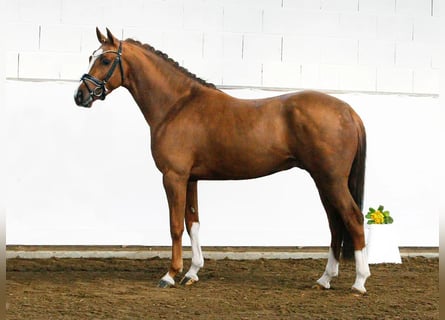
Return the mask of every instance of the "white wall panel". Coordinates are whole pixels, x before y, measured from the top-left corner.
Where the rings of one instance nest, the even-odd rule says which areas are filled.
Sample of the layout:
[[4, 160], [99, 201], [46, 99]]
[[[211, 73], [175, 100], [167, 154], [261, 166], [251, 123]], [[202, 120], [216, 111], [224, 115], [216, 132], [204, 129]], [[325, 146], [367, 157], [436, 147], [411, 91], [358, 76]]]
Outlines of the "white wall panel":
[[19, 1], [3, 1], [2, 5], [2, 9], [5, 10], [2, 16], [3, 20], [4, 18], [4, 23], [9, 24], [14, 23], [18, 23], [20, 20], [20, 5]]
[[427, 0], [404, 0], [402, 1], [396, 1], [396, 13], [401, 15], [416, 16], [431, 16], [432, 11], [432, 7], [431, 6], [433, 1]]
[[289, 29], [283, 33], [287, 34], [288, 33], [301, 35], [318, 36], [328, 37], [331, 36], [341, 36], [340, 32], [339, 19], [339, 14], [335, 12], [320, 12], [316, 11], [310, 12], [302, 12], [298, 10], [298, 13], [292, 18], [296, 20], [296, 27], [293, 29]]
[[434, 17], [445, 18], [445, 2], [440, 0], [438, 1], [433, 1], [433, 15]]
[[358, 39], [372, 39], [376, 38], [377, 32], [377, 18], [375, 15], [371, 15], [355, 13], [341, 13], [339, 21], [339, 34], [343, 37], [348, 37]]
[[367, 65], [382, 66], [394, 66], [395, 62], [395, 45], [393, 41], [385, 40], [359, 40], [359, 49], [358, 56], [359, 64]]
[[15, 23], [9, 25], [11, 32], [4, 32], [5, 38], [5, 43], [7, 43], [6, 50], [11, 51], [38, 51], [39, 49], [40, 29], [38, 25], [26, 23]]
[[[445, 58], [444, 60], [445, 52], [445, 44], [442, 40], [442, 42], [436, 43], [433, 50], [431, 59], [432, 59], [431, 65], [432, 69], [437, 70], [441, 69], [442, 71], [445, 66]], [[441, 92], [439, 91], [434, 91], [437, 92]], [[435, 84], [438, 85], [439, 83]], [[445, 22], [444, 25], [445, 27]]]
[[371, 92], [376, 90], [376, 67], [370, 66], [362, 66], [358, 67], [354, 66], [343, 66], [340, 72], [340, 77], [339, 90], [345, 90], [364, 91]]
[[263, 30], [265, 33], [278, 34], [293, 33], [298, 32], [298, 10], [294, 9], [287, 9], [279, 8], [277, 9], [265, 9], [263, 15]]
[[235, 60], [242, 59], [243, 42], [243, 38], [241, 34], [232, 34], [228, 33], [230, 34], [224, 34], [223, 37], [223, 58], [230, 61], [231, 60]]
[[[102, 26], [133, 27], [138, 27], [143, 26], [148, 23], [148, 17], [145, 12], [144, 0], [108, 0], [103, 7], [103, 18], [100, 24]], [[99, 22], [95, 22], [97, 23], [92, 26], [97, 26]]]
[[241, 60], [243, 57], [243, 34], [225, 33], [219, 33], [204, 33], [203, 38], [203, 57], [210, 60], [214, 59], [216, 62], [220, 62], [222, 60]]
[[412, 40], [413, 36], [413, 18], [404, 16], [395, 16], [384, 13], [377, 17], [377, 35], [378, 39], [401, 40], [408, 41]]
[[431, 67], [432, 59], [432, 46], [428, 44], [416, 42], [407, 42], [401, 41], [396, 43], [396, 49], [395, 62], [397, 66], [408, 67], [417, 67], [426, 68]]
[[274, 88], [275, 87], [294, 88], [298, 88], [302, 87], [301, 76], [301, 65], [296, 63], [270, 62], [263, 64], [263, 86]]
[[287, 61], [303, 63], [318, 63], [321, 61], [322, 53], [325, 47], [325, 38], [316, 37], [300, 36], [283, 36], [283, 51], [282, 53], [283, 61]]
[[321, 9], [321, 0], [283, 0], [283, 7], [286, 8], [293, 8], [301, 10], [310, 11], [316, 11]]
[[[74, 24], [89, 25], [94, 26], [103, 24], [104, 10], [105, 6], [107, 5], [106, 1], [101, 0], [97, 1], [81, 0], [72, 1], [68, 0], [60, 0], [61, 4], [61, 15], [60, 22], [66, 24]], [[38, 4], [37, 0], [35, 3]]]
[[319, 78], [317, 82], [316, 88], [325, 90], [329, 88], [336, 88], [333, 90], [340, 90], [340, 82], [342, 75], [343, 67], [339, 65], [335, 65], [321, 64], [319, 67]]
[[40, 34], [40, 51], [65, 52], [80, 52], [81, 46], [82, 33], [80, 28], [66, 25], [45, 25], [41, 27]]
[[65, 53], [58, 56], [60, 60], [60, 79], [79, 79], [84, 73], [88, 71], [85, 65], [88, 60], [83, 54]]
[[419, 17], [414, 19], [413, 36], [413, 40], [423, 42], [435, 43], [438, 38], [440, 38], [443, 33], [442, 28], [444, 19], [428, 17]]
[[321, 0], [321, 6], [322, 10], [334, 11], [349, 12], [354, 12], [358, 10], [358, 6], [359, 0]]
[[238, 7], [228, 6], [224, 8], [224, 18], [223, 27], [224, 31], [228, 32], [243, 33], [260, 33], [262, 30], [262, 16], [263, 12], [262, 9], [255, 7], [244, 7], [242, 6]]
[[184, 24], [183, 17], [183, 1], [177, 0], [170, 0], [164, 1], [158, 0], [160, 1], [149, 1], [151, 2], [143, 1], [143, 9], [141, 13], [141, 22], [144, 26], [154, 28], [158, 30], [178, 31], [182, 29]]
[[306, 64], [302, 64], [301, 67], [301, 76], [302, 88], [308, 88], [319, 89], [320, 83], [320, 65], [318, 64], [312, 64], [308, 63]]
[[413, 73], [412, 69], [406, 68], [391, 68], [377, 67], [377, 77], [376, 81], [377, 85], [377, 91], [388, 92], [408, 92], [412, 91], [413, 79]]
[[223, 31], [223, 24], [224, 10], [222, 5], [213, 5], [205, 3], [206, 2], [184, 1], [184, 28], [187, 29], [203, 31], [208, 32], [219, 32]]
[[6, 62], [5, 67], [5, 77], [14, 78], [18, 78], [18, 62], [19, 56], [18, 52], [8, 51], [5, 55]]
[[179, 62], [186, 58], [202, 58], [203, 54], [203, 33], [198, 31], [177, 31], [173, 32], [165, 32], [164, 47], [163, 51], [169, 55], [170, 57]]
[[358, 64], [358, 40], [353, 39], [339, 38], [329, 38], [324, 40], [324, 50], [322, 50], [321, 59], [321, 63], [334, 64]]
[[413, 72], [413, 91], [421, 93], [431, 93], [440, 91], [439, 85], [440, 81], [439, 80], [439, 70], [435, 69], [415, 69]]
[[[302, 83], [313, 84], [315, 88], [354, 90], [357, 86], [353, 78], [347, 79], [346, 75], [363, 74], [363, 65], [372, 68], [389, 68], [387, 73], [395, 73], [394, 68], [423, 70], [434, 73], [438, 67], [441, 47], [436, 40], [440, 36], [441, 24], [440, 14], [442, 6], [435, 1], [419, 0], [395, 1], [344, 0], [290, 1], [273, 0], [255, 1], [234, 1], [132, 0], [88, 1], [48, 0], [37, 2], [27, 0], [7, 4], [8, 17], [17, 17], [10, 20], [11, 33], [7, 33], [10, 52], [17, 52], [27, 57], [31, 54], [45, 55], [53, 51], [61, 54], [82, 52], [86, 58], [98, 47], [94, 27], [109, 27], [118, 38], [132, 37], [144, 43], [148, 43], [182, 63], [186, 60], [197, 62], [204, 58], [206, 66], [214, 64], [224, 68], [233, 61], [242, 60], [250, 64], [272, 64], [278, 62], [300, 64]], [[51, 66], [46, 70], [40, 66], [36, 66], [34, 71], [28, 62], [19, 74], [28, 77], [29, 73], [40, 79], [59, 73], [60, 79], [71, 80], [74, 72], [66, 72], [67, 67], [60, 64], [58, 72]], [[226, 77], [224, 84], [233, 86], [240, 85], [261, 86], [274, 81], [270, 72], [267, 81], [261, 82], [256, 74], [235, 83], [227, 83], [228, 79], [237, 77]], [[310, 80], [308, 65], [312, 65], [311, 70], [323, 70], [328, 78], [320, 85]], [[437, 93], [438, 84], [430, 82], [432, 87], [426, 90], [424, 81], [422, 92]], [[375, 75], [357, 87], [366, 87], [378, 81]], [[339, 65], [346, 66], [346, 74], [333, 77]], [[212, 68], [210, 79], [220, 79], [219, 72]], [[419, 86], [411, 85], [406, 93], [414, 93]], [[284, 79], [277, 74], [277, 83]], [[330, 83], [335, 86], [329, 88], [325, 86]], [[349, 89], [345, 87], [348, 83], [352, 85]], [[409, 88], [400, 84], [398, 88]], [[358, 68], [356, 73], [350, 68]], [[200, 68], [194, 72], [199, 74]], [[56, 62], [61, 59], [54, 57]]]
[[[203, 35], [203, 58], [210, 59], [221, 60], [223, 57], [223, 47], [224, 43], [223, 38], [224, 38], [224, 34], [220, 32], [214, 33], [216, 32], [205, 32]], [[240, 38], [239, 45], [239, 51], [243, 50], [242, 49], [242, 38]]]
[[339, 31], [339, 14], [334, 12], [310, 11], [304, 11], [297, 9], [280, 8], [282, 9], [264, 9], [263, 29], [265, 33], [281, 34], [288, 35], [299, 35], [322, 36], [327, 36], [338, 35]]
[[223, 84], [229, 86], [233, 85], [238, 86], [248, 86], [254, 84], [254, 86], [262, 86], [262, 64], [258, 62], [252, 62], [240, 61], [236, 60], [234, 61], [226, 61], [223, 71]]
[[282, 37], [273, 35], [245, 35], [243, 42], [243, 59], [250, 61], [268, 61], [272, 62], [281, 61], [282, 43]]
[[62, 56], [57, 53], [29, 52], [19, 53], [19, 78], [28, 79], [60, 79], [61, 66], [61, 62]]
[[395, 12], [395, 4], [396, 0], [360, 0], [359, 3], [359, 11], [364, 13], [373, 14], [379, 15], [383, 13], [388, 14], [394, 14]]
[[277, 8], [282, 6], [282, 0], [245, 0], [241, 1], [237, 0], [223, 0], [221, 1], [225, 7], [233, 7], [237, 8], [242, 7], [251, 8], [255, 7], [262, 8]]
[[11, 3], [16, 3], [18, 6], [18, 17], [21, 22], [46, 23], [56, 24], [61, 22], [61, 18], [62, 6], [63, 0], [38, 0], [40, 1], [26, 0], [6, 1], [4, 2]]

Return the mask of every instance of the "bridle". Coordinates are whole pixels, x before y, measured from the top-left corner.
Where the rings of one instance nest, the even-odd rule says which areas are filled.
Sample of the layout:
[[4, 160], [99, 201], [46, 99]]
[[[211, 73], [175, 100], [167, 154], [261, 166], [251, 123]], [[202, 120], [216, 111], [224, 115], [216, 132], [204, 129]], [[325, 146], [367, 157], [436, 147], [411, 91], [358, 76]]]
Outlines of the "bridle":
[[[100, 56], [106, 53], [112, 53], [117, 54], [108, 72], [103, 80], [100, 80], [93, 76], [87, 73], [82, 76], [81, 80], [85, 85], [88, 90], [90, 95], [87, 102], [89, 102], [96, 97], [104, 101], [106, 95], [111, 91], [106, 88], [106, 84], [112, 76], [115, 70], [118, 65], [120, 70], [122, 84], [124, 81], [124, 77], [123, 68], [121, 60], [122, 52], [122, 40], [119, 44], [118, 51], [109, 50], [101, 53]], [[88, 84], [89, 83], [93, 84], [95, 87], [91, 88]]]

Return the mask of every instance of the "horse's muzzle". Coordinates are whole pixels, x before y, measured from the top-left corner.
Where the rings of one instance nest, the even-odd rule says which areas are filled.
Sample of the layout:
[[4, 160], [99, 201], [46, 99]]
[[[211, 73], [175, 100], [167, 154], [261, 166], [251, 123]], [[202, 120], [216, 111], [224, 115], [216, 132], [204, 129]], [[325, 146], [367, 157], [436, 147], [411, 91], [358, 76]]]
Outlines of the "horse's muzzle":
[[74, 99], [76, 104], [81, 107], [89, 108], [92, 106], [93, 98], [91, 95], [88, 95], [88, 97], [86, 99], [83, 92], [83, 90], [77, 89], [75, 93], [74, 94]]

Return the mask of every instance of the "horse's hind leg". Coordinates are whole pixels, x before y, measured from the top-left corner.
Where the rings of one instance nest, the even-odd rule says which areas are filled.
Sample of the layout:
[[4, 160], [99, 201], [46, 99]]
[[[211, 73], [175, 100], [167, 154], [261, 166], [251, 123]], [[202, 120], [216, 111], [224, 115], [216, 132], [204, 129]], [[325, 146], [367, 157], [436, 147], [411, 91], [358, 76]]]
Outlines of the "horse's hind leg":
[[[335, 217], [340, 216], [346, 228], [343, 232], [349, 232], [353, 243], [356, 266], [356, 279], [352, 289], [362, 293], [366, 293], [365, 284], [366, 280], [370, 275], [369, 266], [367, 262], [367, 256], [365, 250], [365, 245], [363, 221], [363, 215], [353, 199], [349, 191], [347, 181], [343, 182], [339, 181], [335, 182], [331, 183], [317, 183], [325, 208], [331, 208], [328, 210], [328, 216], [330, 223], [332, 238], [330, 257], [327, 268], [328, 272], [334, 270], [333, 266], [338, 265], [339, 253], [339, 247], [342, 237], [342, 224], [334, 222]], [[328, 278], [322, 276], [319, 281]]]
[[204, 260], [199, 240], [199, 227], [200, 227], [198, 210], [197, 189], [197, 181], [188, 182], [187, 189], [186, 205], [185, 218], [186, 228], [188, 233], [190, 237], [192, 253], [192, 259], [190, 268], [183, 278], [180, 283], [182, 285], [191, 285], [199, 280], [197, 273], [202, 268], [204, 264]]

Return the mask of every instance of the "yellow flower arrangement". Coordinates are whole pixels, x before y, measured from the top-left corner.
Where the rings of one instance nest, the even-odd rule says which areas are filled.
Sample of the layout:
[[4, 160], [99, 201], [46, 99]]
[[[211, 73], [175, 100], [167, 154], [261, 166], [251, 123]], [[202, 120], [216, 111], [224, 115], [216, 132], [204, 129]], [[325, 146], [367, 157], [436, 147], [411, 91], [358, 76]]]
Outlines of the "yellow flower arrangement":
[[393, 223], [393, 219], [390, 215], [389, 211], [385, 211], [383, 205], [380, 205], [377, 210], [371, 207], [365, 217], [368, 219], [368, 224], [389, 224]]

